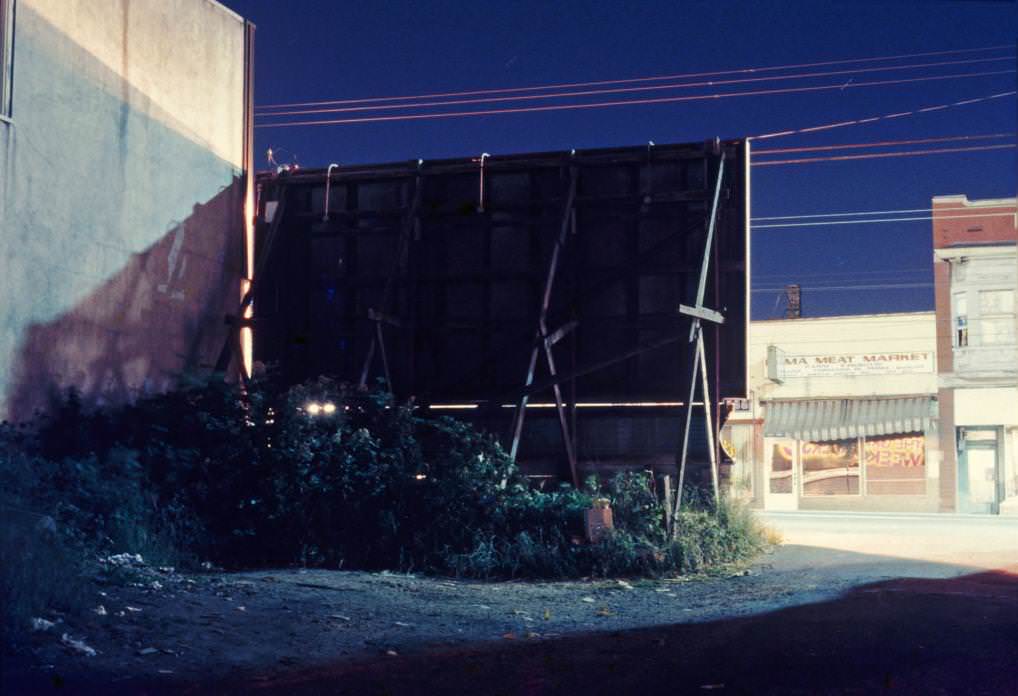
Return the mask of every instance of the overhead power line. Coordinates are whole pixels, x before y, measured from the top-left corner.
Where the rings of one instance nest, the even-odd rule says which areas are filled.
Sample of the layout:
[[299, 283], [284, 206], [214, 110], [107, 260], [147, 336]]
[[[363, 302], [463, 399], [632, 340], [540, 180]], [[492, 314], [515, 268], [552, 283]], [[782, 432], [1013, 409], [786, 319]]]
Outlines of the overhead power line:
[[[929, 287], [933, 287], [934, 283], [887, 283], [885, 284], [859, 284], [836, 286], [799, 286], [802, 291], [816, 292], [823, 291], [870, 290], [879, 289], [899, 289]], [[761, 293], [766, 292], [782, 292], [786, 289], [782, 287], [780, 288], [752, 288], [751, 292]]]
[[750, 137], [749, 140], [762, 140], [816, 132], [849, 126], [859, 125], [909, 116], [956, 107], [969, 105], [1016, 95], [1016, 91], [1008, 91], [980, 97], [956, 101], [949, 103], [925, 107], [909, 111], [897, 112], [889, 114], [849, 120], [816, 126], [773, 132]]
[[942, 148], [922, 150], [914, 150], [846, 155], [771, 160], [753, 161], [750, 165], [754, 167], [764, 166], [787, 165], [822, 162], [827, 161], [840, 161], [882, 158], [922, 156], [947, 153], [999, 150], [1006, 149], [1015, 149], [1018, 145], [1014, 144], [978, 146], [951, 148]]
[[874, 67], [845, 69], [833, 71], [811, 72], [720, 80], [620, 87], [523, 95], [486, 97], [436, 101], [409, 101], [405, 103], [346, 106], [321, 106], [317, 108], [301, 108], [258, 113], [258, 118], [330, 113], [356, 112], [453, 106], [470, 104], [571, 98], [613, 94], [711, 87], [783, 80], [796, 80], [845, 75], [969, 64], [1005, 61], [1015, 61], [1015, 55], [998, 57]]
[[[753, 273], [751, 278], [765, 282], [778, 282], [788, 278], [805, 278], [832, 279], [841, 276], [846, 276], [850, 277], [880, 275], [925, 274], [934, 272], [932, 264], [923, 268], [915, 267], [870, 271], [863, 270], [859, 271], [809, 272], [789, 272], [762, 274]], [[841, 279], [833, 282], [845, 282]]]
[[809, 214], [790, 215], [780, 216], [767, 216], [755, 217], [750, 220], [754, 221], [781, 220], [793, 219], [826, 218], [856, 216], [884, 215], [897, 214], [907, 214], [923, 212], [932, 212], [935, 210], [939, 212], [950, 212], [963, 211], [976, 212], [972, 207], [964, 206], [959, 207], [948, 207], [913, 209], [885, 210], [877, 211], [857, 211], [837, 213]]
[[[923, 216], [919, 217], [904, 217], [881, 219], [837, 220], [819, 220], [807, 222], [789, 223], [780, 223], [760, 225], [750, 225], [753, 230], [776, 228], [804, 227], [855, 224], [866, 224], [923, 221], [933, 220], [934, 216]], [[947, 216], [937, 216], [938, 220], [953, 219], [966, 219], [994, 217], [1014, 217], [1014, 213], [988, 213], [982, 214]]]
[[1001, 133], [974, 135], [967, 135], [913, 139], [881, 141], [875, 141], [859, 143], [784, 148], [754, 149], [752, 154], [757, 155], [824, 151], [850, 149], [893, 146], [909, 144], [918, 144], [944, 142], [987, 140], [1006, 138], [1014, 138], [1016, 134], [1012, 133]]
[[266, 123], [255, 124], [254, 128], [268, 128], [386, 122], [470, 117], [518, 113], [588, 109], [638, 105], [672, 103], [732, 98], [816, 92], [913, 83], [995, 76], [1016, 73], [1015, 69], [883, 80], [845, 84], [792, 87], [699, 95], [689, 95], [595, 102], [576, 104], [549, 105], [418, 114], [392, 115]]
[[701, 72], [695, 72], [630, 78], [547, 84], [532, 86], [492, 88], [475, 90], [437, 92], [409, 95], [309, 101], [260, 105], [256, 105], [256, 110], [313, 106], [374, 103], [386, 101], [398, 101], [526, 92], [647, 82], [775, 71], [902, 59], [950, 55], [959, 55], [1009, 49], [1014, 49], [1014, 45], [1004, 44], [992, 46], [872, 57], [809, 62], [776, 66], [753, 67]]

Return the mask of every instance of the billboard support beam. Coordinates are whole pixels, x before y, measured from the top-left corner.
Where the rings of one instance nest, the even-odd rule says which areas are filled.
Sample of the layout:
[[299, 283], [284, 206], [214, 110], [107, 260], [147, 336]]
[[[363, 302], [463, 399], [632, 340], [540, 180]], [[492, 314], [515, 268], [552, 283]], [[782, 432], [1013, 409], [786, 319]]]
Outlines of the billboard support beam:
[[701, 268], [699, 279], [695, 306], [691, 307], [680, 305], [680, 313], [693, 316], [688, 342], [696, 344], [690, 383], [689, 398], [686, 404], [686, 417], [684, 426], [676, 496], [670, 531], [675, 531], [681, 506], [692, 413], [698, 371], [702, 382], [702, 399], [705, 416], [713, 491], [715, 504], [719, 503], [719, 487], [717, 467], [706, 360], [703, 338], [702, 320], [721, 323], [724, 317], [717, 312], [704, 307], [703, 303], [717, 218], [717, 212], [724, 172], [725, 158], [723, 152], [721, 154]]
[[534, 342], [524, 383], [524, 392], [519, 399], [514, 416], [510, 457], [515, 462], [518, 452], [529, 395], [527, 388], [533, 384], [539, 352], [544, 352], [555, 398], [556, 408], [569, 466], [571, 480], [574, 486], [579, 486], [575, 452], [557, 375], [552, 346], [561, 330], [550, 334], [547, 325], [547, 317], [561, 253], [570, 231], [575, 235], [575, 204], [578, 174], [575, 166], [569, 166], [569, 185], [559, 233], [553, 248], [543, 289]]
[[377, 347], [381, 355], [387, 390], [393, 394], [393, 388], [387, 355], [384, 343], [383, 323], [388, 323], [398, 327], [400, 318], [387, 314], [394, 282], [404, 262], [411, 235], [416, 235], [419, 222], [419, 211], [423, 186], [419, 160], [417, 175], [415, 179], [413, 199], [407, 216], [401, 230], [393, 266], [384, 286], [379, 311], [369, 307], [369, 319], [374, 322], [375, 326], [362, 369], [358, 385], [363, 391], [366, 387], [376, 348]]
[[[242, 298], [238, 312], [231, 317], [227, 316], [226, 321], [231, 326], [213, 369], [214, 374], [225, 376], [229, 368], [233, 351], [237, 351], [237, 355], [242, 356], [240, 331], [246, 310], [251, 307], [254, 299], [256, 287], [263, 276], [270, 258], [286, 206], [286, 187], [281, 187], [278, 192], [278, 204], [266, 235], [264, 246], [255, 264], [254, 274], [250, 280], [247, 290]], [[246, 378], [242, 365], [240, 372], [242, 381]]]

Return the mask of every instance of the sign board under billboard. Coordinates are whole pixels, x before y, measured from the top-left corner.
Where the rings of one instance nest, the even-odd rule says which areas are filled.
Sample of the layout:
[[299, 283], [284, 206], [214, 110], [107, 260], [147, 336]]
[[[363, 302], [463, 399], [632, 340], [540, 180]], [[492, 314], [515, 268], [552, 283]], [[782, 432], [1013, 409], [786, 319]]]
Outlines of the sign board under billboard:
[[874, 352], [846, 354], [784, 354], [778, 351], [773, 356], [769, 353], [768, 373], [778, 376], [782, 381], [796, 378], [865, 375], [918, 374], [927, 374], [935, 371], [934, 354], [930, 351]]

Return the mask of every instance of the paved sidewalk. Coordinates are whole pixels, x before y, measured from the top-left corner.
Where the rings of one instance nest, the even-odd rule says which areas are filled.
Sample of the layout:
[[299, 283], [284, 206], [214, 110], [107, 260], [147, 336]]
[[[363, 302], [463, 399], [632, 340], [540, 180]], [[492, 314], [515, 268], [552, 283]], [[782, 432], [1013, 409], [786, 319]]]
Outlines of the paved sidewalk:
[[[895, 559], [943, 564], [938, 571], [947, 573], [947, 566], [970, 571], [974, 569], [994, 569], [1018, 565], [1018, 518], [1007, 517], [940, 514], [918, 515], [910, 514], [811, 512], [760, 512], [757, 517], [782, 534], [785, 544], [819, 548], [887, 557], [889, 567]], [[903, 563], [910, 568], [915, 564]]]

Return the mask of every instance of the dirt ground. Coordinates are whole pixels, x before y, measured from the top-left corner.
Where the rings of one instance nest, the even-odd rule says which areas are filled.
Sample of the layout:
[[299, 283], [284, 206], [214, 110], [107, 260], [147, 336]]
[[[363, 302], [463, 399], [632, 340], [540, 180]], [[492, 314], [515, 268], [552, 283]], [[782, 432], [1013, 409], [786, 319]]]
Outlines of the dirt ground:
[[[95, 608], [84, 620], [66, 620], [32, 634], [33, 657], [6, 661], [3, 693], [141, 693], [214, 692], [237, 690], [314, 684], [316, 678], [331, 680], [339, 669], [349, 684], [361, 683], [365, 691], [306, 690], [301, 693], [373, 693], [381, 678], [398, 680], [379, 693], [429, 693], [413, 681], [398, 681], [409, 667], [467, 659], [497, 672], [506, 651], [535, 656], [577, 651], [571, 673], [585, 660], [598, 662], [595, 647], [611, 637], [632, 636], [642, 645], [648, 639], [642, 631], [676, 631], [698, 626], [720, 626], [831, 602], [877, 602], [882, 611], [916, 594], [885, 586], [899, 577], [929, 578], [928, 582], [960, 582], [974, 570], [962, 565], [894, 558], [839, 549], [787, 544], [747, 565], [702, 576], [655, 580], [554, 582], [480, 582], [393, 574], [301, 569], [188, 575], [142, 566], [133, 567], [124, 580], [96, 587]], [[1005, 608], [1017, 619], [1002, 635], [1018, 656], [1018, 583], [991, 584], [991, 592], [976, 593], [993, 607], [980, 609], [992, 620]], [[504, 693], [560, 693], [553, 688], [522, 689]], [[614, 640], [609, 652], [622, 654], [631, 648]], [[858, 588], [882, 582], [884, 589], [868, 594]], [[369, 682], [349, 681], [350, 669]], [[837, 626], [834, 631], [851, 632], [851, 626]], [[456, 692], [464, 685], [448, 684]]]

